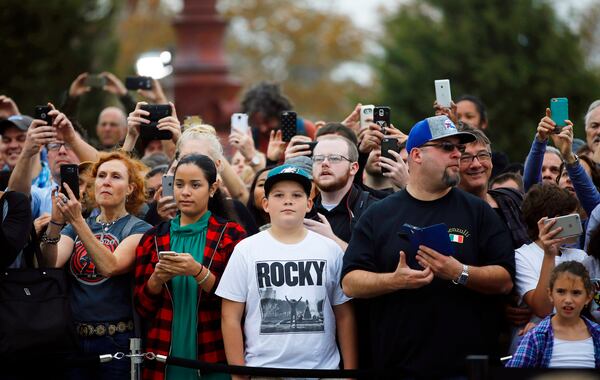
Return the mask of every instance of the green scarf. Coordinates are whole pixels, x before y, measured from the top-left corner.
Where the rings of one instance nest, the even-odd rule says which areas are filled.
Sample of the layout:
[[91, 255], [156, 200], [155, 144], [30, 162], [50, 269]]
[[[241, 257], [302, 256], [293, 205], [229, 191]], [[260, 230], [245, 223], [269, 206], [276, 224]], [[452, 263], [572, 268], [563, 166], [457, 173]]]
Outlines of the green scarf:
[[[196, 280], [191, 276], [176, 276], [171, 280], [173, 293], [172, 349], [170, 354], [173, 356], [195, 360], [197, 359], [197, 350], [198, 288]], [[170, 228], [170, 245], [172, 250], [178, 253], [189, 253], [198, 262], [202, 264], [206, 239], [207, 227], [211, 212], [207, 211], [197, 222], [184, 226], [180, 226], [180, 214], [171, 221]], [[176, 380], [199, 379], [197, 370], [174, 366], [167, 366], [167, 378]], [[211, 378], [203, 375], [202, 378]]]

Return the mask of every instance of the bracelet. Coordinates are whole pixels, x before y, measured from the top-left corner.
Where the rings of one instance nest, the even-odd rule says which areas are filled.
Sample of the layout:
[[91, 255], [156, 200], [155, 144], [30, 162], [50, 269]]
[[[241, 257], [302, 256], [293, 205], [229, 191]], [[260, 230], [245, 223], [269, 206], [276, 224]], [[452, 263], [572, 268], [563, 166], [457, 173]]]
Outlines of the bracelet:
[[54, 238], [52, 238], [48, 237], [46, 233], [44, 233], [41, 238], [41, 242], [45, 244], [55, 245], [59, 242], [60, 238], [60, 234], [58, 237]]
[[63, 224], [55, 222], [52, 220], [50, 220], [50, 223], [61, 228], [65, 226], [66, 224], [63, 223]]
[[205, 267], [201, 264], [200, 263], [201, 267], [198, 273], [193, 276], [195, 278], [200, 275], [202, 271], [204, 268]]
[[207, 267], [207, 273], [203, 279], [198, 282], [199, 287], [200, 286], [205, 282], [206, 282], [210, 275], [210, 271]]

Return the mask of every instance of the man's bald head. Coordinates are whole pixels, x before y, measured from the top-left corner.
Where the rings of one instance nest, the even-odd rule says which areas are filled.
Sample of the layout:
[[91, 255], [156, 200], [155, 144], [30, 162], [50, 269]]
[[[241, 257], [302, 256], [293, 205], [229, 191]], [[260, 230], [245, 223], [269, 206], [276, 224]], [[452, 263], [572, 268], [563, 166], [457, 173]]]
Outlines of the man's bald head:
[[99, 115], [96, 132], [100, 142], [103, 147], [112, 147], [122, 142], [126, 136], [127, 128], [127, 121], [125, 113], [120, 108], [114, 107], [106, 107]]

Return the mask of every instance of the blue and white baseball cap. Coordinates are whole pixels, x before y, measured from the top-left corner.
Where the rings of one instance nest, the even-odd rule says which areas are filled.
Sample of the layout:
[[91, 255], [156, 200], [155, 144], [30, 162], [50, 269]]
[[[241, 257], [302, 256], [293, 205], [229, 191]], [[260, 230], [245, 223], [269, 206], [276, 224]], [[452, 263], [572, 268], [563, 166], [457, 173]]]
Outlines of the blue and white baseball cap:
[[468, 132], [459, 132], [453, 122], [446, 115], [441, 115], [427, 118], [416, 123], [410, 131], [406, 146], [407, 152], [410, 153], [413, 148], [419, 147], [431, 141], [449, 137], [458, 137], [461, 144], [472, 142], [476, 139], [474, 135]]

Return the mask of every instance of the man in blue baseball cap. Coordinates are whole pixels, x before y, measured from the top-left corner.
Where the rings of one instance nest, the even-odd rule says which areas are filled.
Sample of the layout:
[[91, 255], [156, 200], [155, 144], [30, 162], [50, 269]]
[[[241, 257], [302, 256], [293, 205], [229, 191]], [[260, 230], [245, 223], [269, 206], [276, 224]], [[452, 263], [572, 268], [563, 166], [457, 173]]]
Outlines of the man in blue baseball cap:
[[[372, 339], [369, 345], [374, 368], [396, 368], [398, 373], [417, 378], [464, 376], [466, 354], [494, 355], [502, 316], [497, 311], [497, 297], [512, 290], [514, 273], [514, 255], [508, 230], [499, 217], [485, 201], [455, 187], [460, 181], [459, 160], [465, 144], [476, 138], [468, 132], [460, 132], [445, 115], [425, 119], [413, 125], [407, 141], [408, 161], [410, 175], [406, 188], [389, 196], [369, 207], [358, 222], [345, 255], [342, 282], [345, 293], [355, 298], [372, 298], [371, 317], [367, 326]], [[421, 240], [412, 239], [401, 226], [406, 224], [422, 228], [443, 224], [441, 233], [426, 236]], [[427, 246], [436, 244], [439, 251]]]

